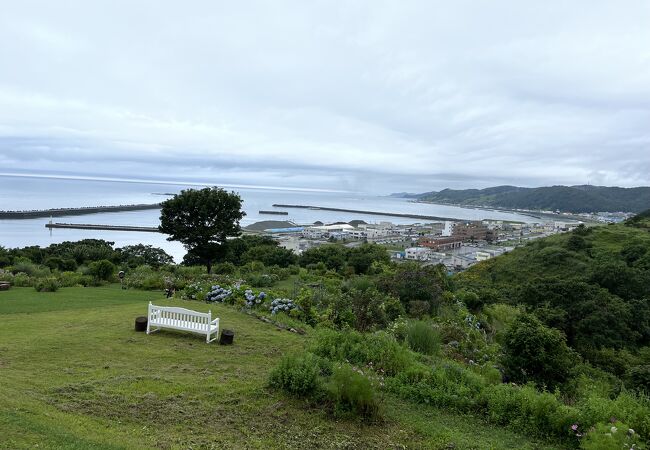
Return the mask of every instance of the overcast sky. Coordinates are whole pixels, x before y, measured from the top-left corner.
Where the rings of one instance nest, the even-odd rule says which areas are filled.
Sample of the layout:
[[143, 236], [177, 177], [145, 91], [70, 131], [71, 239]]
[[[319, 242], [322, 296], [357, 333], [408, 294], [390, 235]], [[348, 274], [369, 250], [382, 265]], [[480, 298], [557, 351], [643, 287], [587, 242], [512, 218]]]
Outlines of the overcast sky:
[[531, 186], [557, 184], [650, 185], [650, 4], [649, 0], [445, 1], [175, 1], [23, 1], [3, 2], [0, 14], [0, 167], [2, 172], [76, 174], [373, 191], [381, 193], [512, 184]]

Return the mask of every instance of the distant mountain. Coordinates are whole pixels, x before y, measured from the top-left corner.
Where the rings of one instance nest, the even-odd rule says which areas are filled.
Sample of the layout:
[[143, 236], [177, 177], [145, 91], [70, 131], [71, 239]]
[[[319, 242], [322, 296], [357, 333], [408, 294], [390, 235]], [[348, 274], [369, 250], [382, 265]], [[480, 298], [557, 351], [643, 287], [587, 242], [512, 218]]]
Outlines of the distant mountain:
[[468, 206], [482, 206], [514, 209], [547, 210], [578, 213], [587, 212], [639, 212], [650, 208], [650, 187], [627, 188], [583, 185], [577, 186], [554, 186], [534, 188], [527, 188], [512, 186], [499, 186], [483, 189], [473, 189], [459, 190], [447, 189], [415, 195], [410, 194], [404, 197], [445, 204], [454, 204]]

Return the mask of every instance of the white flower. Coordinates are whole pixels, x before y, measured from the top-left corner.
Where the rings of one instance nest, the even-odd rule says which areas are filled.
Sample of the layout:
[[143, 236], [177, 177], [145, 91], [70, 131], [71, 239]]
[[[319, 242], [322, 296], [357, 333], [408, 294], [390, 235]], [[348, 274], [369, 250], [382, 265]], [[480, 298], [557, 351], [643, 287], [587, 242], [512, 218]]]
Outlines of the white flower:
[[611, 430], [611, 433], [615, 433], [617, 432], [617, 428], [618, 427], [612, 426], [610, 430]]

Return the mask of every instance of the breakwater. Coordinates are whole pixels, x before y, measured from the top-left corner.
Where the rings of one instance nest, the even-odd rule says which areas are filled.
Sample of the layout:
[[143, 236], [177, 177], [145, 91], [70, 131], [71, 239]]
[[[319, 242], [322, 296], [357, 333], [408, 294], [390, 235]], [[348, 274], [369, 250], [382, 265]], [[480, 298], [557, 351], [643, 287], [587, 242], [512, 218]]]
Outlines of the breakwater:
[[259, 214], [278, 215], [288, 215], [288, 212], [284, 211], [263, 210], [259, 210], [258, 212]]
[[115, 212], [133, 211], [155, 209], [160, 209], [160, 203], [142, 204], [103, 206], [77, 207], [73, 208], [58, 208], [39, 210], [7, 211], [0, 211], [0, 219], [28, 219], [50, 217], [56, 217], [71, 216], [100, 213]]
[[290, 208], [294, 208], [316, 210], [343, 212], [391, 217], [410, 218], [423, 220], [442, 221], [458, 221], [459, 219], [455, 218], [425, 215], [401, 213], [397, 213], [374, 211], [350, 209], [304, 205], [295, 205], [273, 204], [272, 207]]
[[159, 231], [157, 227], [130, 226], [124, 225], [114, 225], [92, 224], [82, 224], [60, 223], [53, 223], [51, 222], [44, 225], [51, 230], [52, 229], [60, 228], [71, 229], [103, 230], [110, 231], [125, 231], [148, 232], [153, 232], [158, 233]]

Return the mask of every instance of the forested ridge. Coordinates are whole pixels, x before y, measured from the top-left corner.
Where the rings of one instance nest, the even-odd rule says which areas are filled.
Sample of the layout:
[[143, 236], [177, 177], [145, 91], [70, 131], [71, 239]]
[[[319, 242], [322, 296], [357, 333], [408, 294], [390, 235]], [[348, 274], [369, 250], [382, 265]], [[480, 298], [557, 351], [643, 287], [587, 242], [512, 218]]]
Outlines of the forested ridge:
[[512, 186], [500, 186], [483, 189], [473, 189], [457, 190], [449, 189], [407, 196], [424, 201], [443, 203], [449, 203], [472, 206], [485, 206], [506, 208], [540, 210], [548, 210], [579, 213], [592, 212], [639, 212], [650, 208], [650, 187], [641, 187], [629, 188], [583, 185], [576, 186], [553, 186], [533, 188], [528, 188]]

